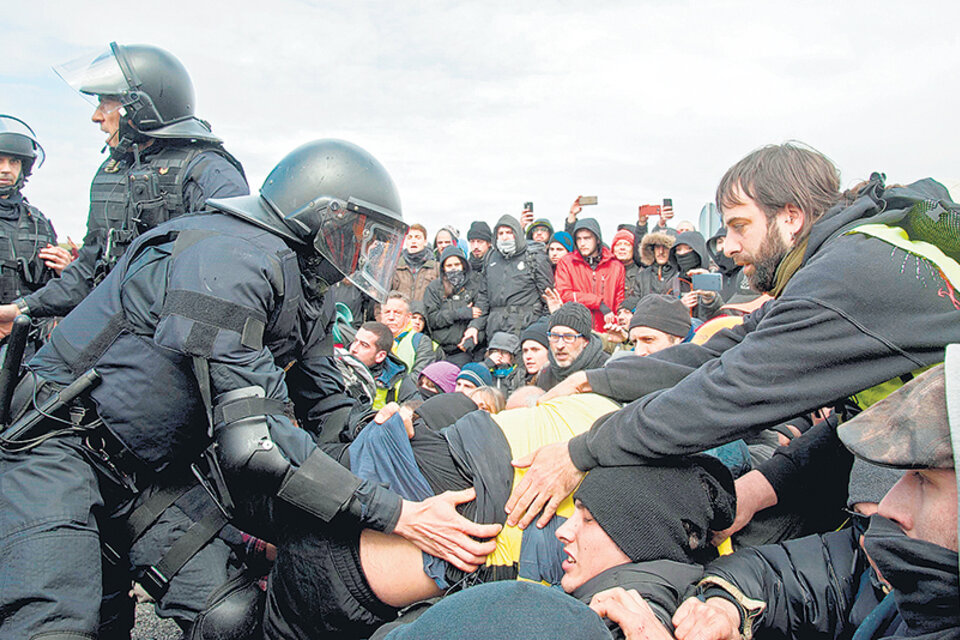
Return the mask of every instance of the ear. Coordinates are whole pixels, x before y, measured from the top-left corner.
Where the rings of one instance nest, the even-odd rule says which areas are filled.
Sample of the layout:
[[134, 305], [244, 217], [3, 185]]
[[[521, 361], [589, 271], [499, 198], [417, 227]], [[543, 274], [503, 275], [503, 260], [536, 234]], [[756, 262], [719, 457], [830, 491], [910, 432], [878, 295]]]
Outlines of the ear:
[[791, 204], [787, 204], [777, 215], [777, 219], [780, 221], [781, 227], [786, 233], [791, 241], [796, 239], [804, 225], [805, 218], [805, 214], [797, 205]]
[[384, 361], [387, 357], [387, 355], [388, 355], [386, 351], [380, 351], [376, 353], [375, 358], [375, 362], [379, 364], [380, 363]]

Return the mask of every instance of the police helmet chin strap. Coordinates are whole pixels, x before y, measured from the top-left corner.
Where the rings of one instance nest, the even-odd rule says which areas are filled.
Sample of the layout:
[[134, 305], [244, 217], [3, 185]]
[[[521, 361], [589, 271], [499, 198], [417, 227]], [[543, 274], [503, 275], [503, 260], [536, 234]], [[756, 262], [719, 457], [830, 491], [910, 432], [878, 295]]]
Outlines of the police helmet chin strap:
[[[951, 344], [946, 347], [944, 368], [945, 390], [948, 425], [952, 447], [954, 463], [954, 470], [960, 469], [960, 344]], [[958, 514], [960, 514], [960, 481], [958, 481]], [[960, 538], [960, 518], [958, 518], [957, 526], [958, 532], [958, 538]], [[958, 558], [958, 570], [960, 570], [960, 558]]]

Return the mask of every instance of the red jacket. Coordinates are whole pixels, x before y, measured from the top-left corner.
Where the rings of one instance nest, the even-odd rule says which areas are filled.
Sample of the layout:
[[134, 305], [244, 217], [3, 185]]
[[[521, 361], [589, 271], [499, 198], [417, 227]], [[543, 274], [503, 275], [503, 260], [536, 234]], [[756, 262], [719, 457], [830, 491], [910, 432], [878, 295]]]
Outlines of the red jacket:
[[583, 304], [591, 310], [593, 317], [593, 329], [602, 332], [604, 328], [604, 315], [612, 311], [615, 312], [625, 296], [625, 270], [622, 264], [607, 247], [602, 247], [600, 261], [595, 270], [590, 267], [578, 251], [572, 252], [563, 257], [557, 265], [555, 275], [555, 283], [558, 294], [564, 302], [575, 301]]

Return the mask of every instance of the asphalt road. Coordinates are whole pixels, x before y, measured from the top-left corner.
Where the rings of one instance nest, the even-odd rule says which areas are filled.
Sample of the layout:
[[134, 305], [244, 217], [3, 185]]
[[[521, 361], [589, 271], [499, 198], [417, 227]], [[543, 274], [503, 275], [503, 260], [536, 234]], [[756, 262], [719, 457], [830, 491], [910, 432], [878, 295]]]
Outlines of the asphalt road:
[[178, 626], [172, 620], [162, 620], [155, 615], [153, 604], [137, 604], [135, 625], [131, 636], [132, 640], [181, 640], [182, 634]]

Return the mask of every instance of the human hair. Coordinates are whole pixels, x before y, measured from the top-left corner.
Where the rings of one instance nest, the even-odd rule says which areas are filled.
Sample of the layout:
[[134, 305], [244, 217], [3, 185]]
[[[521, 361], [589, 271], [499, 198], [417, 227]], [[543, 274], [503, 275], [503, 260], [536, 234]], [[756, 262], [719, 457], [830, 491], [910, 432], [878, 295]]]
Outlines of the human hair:
[[409, 297], [404, 293], [397, 290], [393, 290], [388, 293], [385, 303], [390, 300], [400, 300], [405, 303], [409, 311], [411, 305], [411, 301]]
[[470, 397], [476, 404], [490, 413], [495, 414], [504, 410], [506, 402], [503, 394], [499, 389], [489, 386], [482, 386], [471, 391]]
[[367, 321], [361, 325], [361, 329], [368, 331], [376, 335], [376, 346], [378, 350], [382, 350], [389, 353], [393, 344], [393, 333], [385, 324], [375, 321]]
[[744, 204], [742, 196], [750, 198], [763, 210], [769, 223], [786, 205], [794, 205], [804, 213], [804, 223], [799, 236], [803, 237], [809, 234], [810, 226], [839, 200], [840, 173], [833, 162], [822, 153], [800, 142], [790, 141], [780, 145], [768, 145], [755, 150], [728, 169], [720, 182], [716, 192], [716, 204], [722, 209]]
[[427, 236], [428, 238], [426, 228], [422, 225], [418, 223], [410, 225], [408, 229], [408, 233], [411, 231], [419, 231], [423, 236], [426, 241]]

